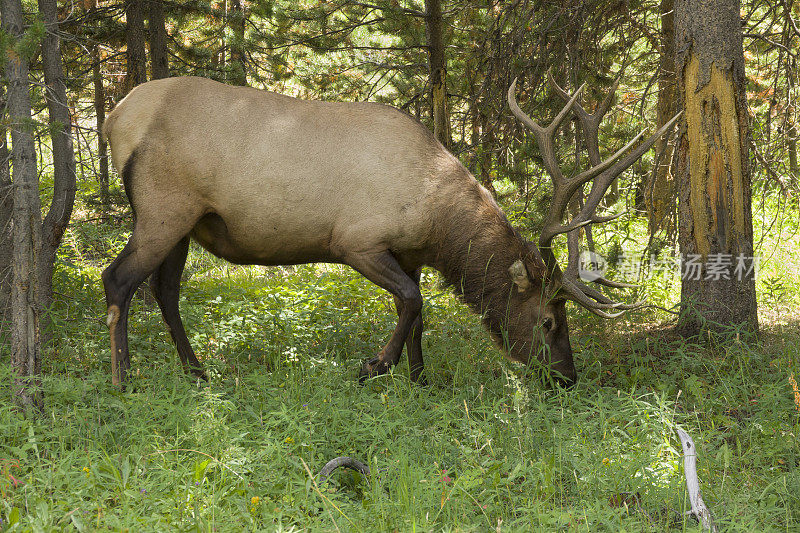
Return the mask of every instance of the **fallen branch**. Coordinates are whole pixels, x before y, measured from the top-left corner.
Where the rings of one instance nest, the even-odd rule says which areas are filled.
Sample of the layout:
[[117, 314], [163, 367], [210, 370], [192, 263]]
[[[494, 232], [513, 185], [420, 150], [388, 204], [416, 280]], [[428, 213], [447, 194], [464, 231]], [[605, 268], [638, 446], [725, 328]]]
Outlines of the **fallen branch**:
[[324, 482], [331, 473], [340, 467], [348, 468], [356, 471], [365, 476], [369, 476], [370, 470], [368, 466], [361, 462], [350, 457], [342, 456], [333, 459], [324, 465], [317, 477], [320, 482]]
[[696, 447], [690, 435], [681, 429], [676, 429], [682, 445], [684, 457], [684, 472], [686, 479], [686, 483], [692, 509], [692, 513], [702, 525], [703, 529], [707, 529], [715, 533], [719, 531], [713, 521], [712, 514], [703, 501], [696, 469]]

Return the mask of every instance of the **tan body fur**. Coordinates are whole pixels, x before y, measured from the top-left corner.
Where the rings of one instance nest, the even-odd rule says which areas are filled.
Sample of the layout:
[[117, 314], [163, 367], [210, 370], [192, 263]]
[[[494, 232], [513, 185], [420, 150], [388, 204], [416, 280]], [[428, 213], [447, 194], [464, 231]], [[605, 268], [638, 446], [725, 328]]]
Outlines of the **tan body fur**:
[[[544, 302], [529, 244], [512, 228], [490, 194], [469, 173], [419, 122], [391, 107], [378, 104], [305, 101], [256, 89], [228, 86], [201, 78], [171, 78], [149, 82], [134, 89], [108, 117], [104, 131], [111, 145], [114, 166], [122, 175], [135, 215], [134, 232], [125, 250], [104, 273], [114, 354], [122, 368], [114, 367], [114, 379], [124, 381], [129, 359], [127, 345], [127, 308], [132, 290], [151, 273], [157, 278], [156, 294], [184, 364], [197, 365], [177, 311], [177, 288], [190, 236], [214, 254], [236, 263], [270, 265], [327, 262], [346, 263], [394, 295], [400, 319], [391, 340], [376, 358], [366, 363], [361, 376], [380, 374], [396, 363], [407, 340], [414, 380], [422, 369], [419, 268], [424, 265], [436, 267], [474, 309], [483, 314], [496, 340], [507, 326], [520, 328], [512, 337], [511, 357], [525, 361], [538, 344], [533, 331], [545, 317], [564, 323], [554, 342], [569, 345], [563, 307]], [[562, 364], [565, 375], [574, 376], [570, 349]], [[511, 279], [520, 270], [524, 279]]]
[[[306, 101], [264, 91], [227, 86], [201, 78], [171, 78], [146, 84], [133, 90], [109, 116], [106, 128], [115, 167], [120, 171], [136, 147], [159, 152], [157, 166], [139, 171], [160, 175], [158, 180], [134, 181], [130, 192], [138, 217], [173, 223], [176, 214], [176, 199], [193, 208], [185, 217], [196, 218], [199, 211], [218, 214], [228, 228], [223, 242], [218, 242], [221, 227], [216, 217], [196, 227], [192, 236], [214, 253], [234, 262], [270, 265], [342, 260], [343, 251], [391, 250], [413, 269], [434, 259], [426, 256], [435, 230], [437, 211], [459, 201], [466, 189], [481, 189], [480, 199], [499, 210], [491, 197], [433, 137], [422, 125], [393, 108], [379, 104]], [[137, 197], [149, 197], [148, 203], [137, 203]]]

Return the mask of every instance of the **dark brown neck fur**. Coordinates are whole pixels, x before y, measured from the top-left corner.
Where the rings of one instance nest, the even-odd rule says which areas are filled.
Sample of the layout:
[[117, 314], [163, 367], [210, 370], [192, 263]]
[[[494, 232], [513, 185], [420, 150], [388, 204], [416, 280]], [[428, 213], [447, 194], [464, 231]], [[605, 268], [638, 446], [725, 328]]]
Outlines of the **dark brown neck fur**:
[[484, 197], [479, 190], [467, 193], [469, 200], [449, 210], [451, 214], [441, 220], [437, 255], [433, 265], [469, 306], [477, 313], [482, 315], [485, 323], [492, 334], [499, 342], [506, 320], [507, 307], [511, 291], [515, 289], [509, 273], [509, 267], [516, 261], [524, 257], [528, 249], [525, 241], [511, 225], [497, 205], [489, 198]]

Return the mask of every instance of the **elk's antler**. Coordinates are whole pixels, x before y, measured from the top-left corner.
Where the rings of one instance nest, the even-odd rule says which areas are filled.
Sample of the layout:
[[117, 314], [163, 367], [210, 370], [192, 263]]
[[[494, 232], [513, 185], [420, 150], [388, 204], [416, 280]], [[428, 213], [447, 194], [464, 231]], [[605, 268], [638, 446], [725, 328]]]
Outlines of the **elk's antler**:
[[[602, 293], [581, 281], [578, 272], [578, 259], [580, 236], [578, 231], [573, 231], [591, 224], [606, 222], [620, 215], [598, 216], [596, 211], [606, 192], [615, 179], [636, 161], [663, 135], [673, 127], [680, 114], [674, 117], [654, 134], [631, 150], [638, 141], [644, 137], [645, 131], [641, 132], [622, 148], [605, 160], [601, 160], [599, 149], [599, 125], [610, 108], [618, 83], [614, 83], [611, 91], [591, 115], [577, 101], [585, 85], [581, 86], [571, 97], [555, 81], [549, 72], [550, 85], [567, 103], [549, 125], [542, 127], [521, 110], [515, 99], [516, 78], [508, 90], [508, 102], [513, 114], [534, 133], [546, 171], [550, 175], [553, 186], [553, 196], [539, 240], [538, 246], [551, 278], [550, 283], [560, 283], [559, 294], [580, 304], [599, 316], [613, 318], [630, 309], [640, 307], [643, 303], [625, 304], [613, 301]], [[582, 128], [591, 168], [569, 177], [564, 176], [558, 163], [554, 142], [556, 132], [570, 111], [574, 112]], [[573, 195], [589, 181], [593, 181], [590, 191], [578, 214], [563, 224], [562, 220]], [[562, 274], [552, 250], [552, 239], [562, 233], [568, 233], [568, 265]], [[615, 288], [626, 288], [634, 285], [612, 281], [598, 275], [592, 282]], [[620, 312], [609, 313], [612, 309]]]

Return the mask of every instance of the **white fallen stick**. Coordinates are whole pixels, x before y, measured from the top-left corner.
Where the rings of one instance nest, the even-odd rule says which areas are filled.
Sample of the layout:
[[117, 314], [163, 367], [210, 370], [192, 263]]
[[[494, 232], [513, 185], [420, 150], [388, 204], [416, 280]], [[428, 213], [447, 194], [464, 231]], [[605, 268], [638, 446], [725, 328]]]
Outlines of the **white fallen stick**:
[[686, 479], [686, 483], [692, 509], [692, 513], [702, 525], [703, 529], [707, 529], [715, 533], [719, 531], [713, 521], [712, 514], [703, 501], [696, 469], [696, 459], [697, 461], [696, 447], [690, 435], [681, 429], [676, 429], [682, 445], [684, 458], [684, 471]]

